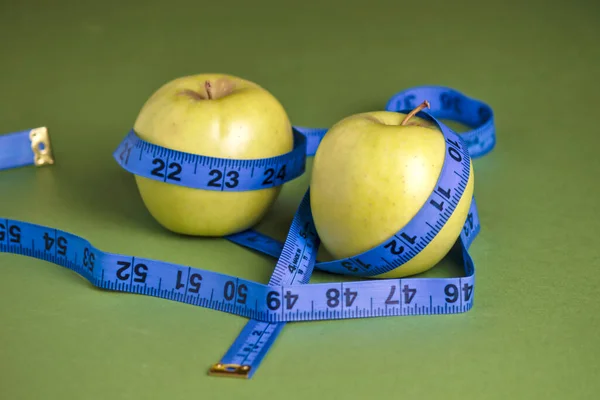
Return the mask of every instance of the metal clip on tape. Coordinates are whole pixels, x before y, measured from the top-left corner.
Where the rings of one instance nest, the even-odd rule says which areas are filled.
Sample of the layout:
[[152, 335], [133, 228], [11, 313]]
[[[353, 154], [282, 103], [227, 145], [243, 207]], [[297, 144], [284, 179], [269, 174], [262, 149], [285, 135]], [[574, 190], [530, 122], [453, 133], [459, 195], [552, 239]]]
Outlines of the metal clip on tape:
[[[160, 261], [100, 251], [85, 239], [65, 231], [21, 221], [0, 219], [0, 251], [43, 259], [77, 272], [96, 286], [104, 289], [160, 297], [247, 317], [249, 321], [221, 360], [209, 369], [209, 375], [251, 378], [287, 322], [411, 315], [460, 313], [470, 310], [473, 304], [475, 283], [475, 267], [468, 250], [480, 229], [476, 203], [474, 197], [458, 242], [462, 249], [464, 276], [450, 278], [408, 278], [308, 284], [314, 269], [361, 277], [371, 277], [402, 266], [427, 246], [448, 219], [466, 187], [471, 157], [481, 157], [493, 149], [495, 142], [493, 113], [488, 105], [449, 88], [436, 86], [421, 86], [399, 92], [388, 101], [385, 110], [408, 112], [427, 99], [431, 106], [430, 111], [416, 114], [437, 124], [445, 137], [446, 155], [437, 186], [445, 189], [435, 191], [411, 221], [387, 241], [364, 253], [342, 260], [317, 263], [316, 256], [320, 243], [312, 218], [308, 188], [298, 208], [284, 243], [252, 230], [225, 237], [231, 242], [269, 255], [278, 261], [267, 285], [220, 273]], [[131, 173], [173, 184], [209, 190], [253, 190], [286, 183], [304, 173], [306, 157], [314, 154], [327, 130], [294, 126], [294, 150], [281, 156], [256, 160], [230, 160], [180, 152], [147, 143], [130, 130], [113, 155], [118, 164]], [[40, 166], [54, 164], [47, 128], [38, 128], [0, 136], [0, 170], [30, 165]], [[163, 174], [159, 177], [151, 173], [157, 158], [162, 162], [178, 162], [178, 179], [169, 181]], [[236, 185], [208, 185], [214, 170], [236, 174]], [[471, 131], [458, 134], [442, 123], [442, 119], [454, 120], [473, 127]], [[281, 180], [266, 184], [263, 175], [270, 169], [285, 171]]]

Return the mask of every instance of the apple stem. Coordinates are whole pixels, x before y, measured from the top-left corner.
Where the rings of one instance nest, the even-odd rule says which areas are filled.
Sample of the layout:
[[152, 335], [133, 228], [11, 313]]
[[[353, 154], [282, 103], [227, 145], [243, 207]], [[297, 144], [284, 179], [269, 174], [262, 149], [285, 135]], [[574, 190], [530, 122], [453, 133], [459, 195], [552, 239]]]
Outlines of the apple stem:
[[212, 92], [212, 87], [210, 81], [206, 80], [208, 81], [205, 81], [205, 88], [207, 95], [207, 96], [209, 100], [212, 99], [212, 95], [211, 90]]
[[420, 111], [424, 109], [425, 108], [430, 108], [430, 103], [426, 100], [425, 100], [408, 114], [406, 116], [402, 122], [401, 121], [401, 125], [405, 126], [410, 119]]

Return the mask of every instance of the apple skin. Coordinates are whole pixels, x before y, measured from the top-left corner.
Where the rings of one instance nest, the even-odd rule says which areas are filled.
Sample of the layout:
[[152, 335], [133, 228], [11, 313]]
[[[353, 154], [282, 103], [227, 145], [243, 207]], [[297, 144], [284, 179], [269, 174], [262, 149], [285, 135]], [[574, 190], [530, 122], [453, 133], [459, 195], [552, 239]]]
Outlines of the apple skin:
[[[175, 150], [200, 155], [232, 159], [252, 159], [276, 156], [293, 150], [293, 137], [292, 126], [284, 108], [272, 94], [257, 84], [235, 76], [215, 73], [184, 76], [166, 83], [153, 93], [141, 109], [134, 124], [134, 129], [139, 137], [151, 143]], [[154, 219], [165, 228], [176, 233], [197, 236], [223, 236], [248, 229], [261, 220], [278, 197], [282, 186], [251, 191], [225, 192], [184, 187], [138, 176], [134, 177], [143, 202]], [[212, 97], [208, 98], [206, 82], [210, 82]]]
[[[442, 167], [445, 154], [445, 140], [437, 125], [414, 115], [407, 126], [400, 125], [406, 114], [384, 111], [375, 111], [348, 116], [332, 126], [324, 137], [315, 155], [312, 171], [310, 202], [315, 225], [323, 246], [336, 260], [357, 255], [381, 244], [407, 224], [416, 214], [434, 189]], [[435, 266], [450, 250], [459, 236], [467, 217], [474, 188], [473, 166], [471, 162], [469, 181], [457, 207], [445, 225], [431, 242], [418, 254], [402, 266], [373, 278], [396, 278], [421, 273]]]

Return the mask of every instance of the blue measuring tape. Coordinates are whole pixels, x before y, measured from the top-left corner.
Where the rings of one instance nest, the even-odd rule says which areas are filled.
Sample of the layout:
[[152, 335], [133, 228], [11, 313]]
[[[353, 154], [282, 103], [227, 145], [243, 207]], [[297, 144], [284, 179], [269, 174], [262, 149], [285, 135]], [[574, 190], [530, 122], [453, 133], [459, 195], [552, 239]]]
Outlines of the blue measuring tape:
[[0, 136], [0, 170], [33, 165], [38, 166], [50, 165], [54, 163], [48, 130], [45, 126], [33, 129], [6, 134]]
[[294, 149], [290, 152], [279, 156], [254, 160], [239, 160], [202, 156], [173, 150], [149, 143], [141, 139], [131, 130], [114, 154], [116, 160], [127, 171], [137, 175], [152, 179], [198, 189], [222, 191], [244, 191], [257, 190], [281, 185], [302, 175], [305, 171], [306, 149], [306, 137], [294, 129]]
[[[308, 284], [314, 269], [361, 277], [370, 277], [402, 266], [426, 246], [443, 226], [460, 200], [469, 178], [470, 157], [481, 157], [495, 146], [495, 133], [492, 109], [484, 103], [445, 87], [423, 86], [397, 93], [388, 102], [385, 110], [407, 112], [425, 99], [430, 102], [430, 112], [420, 111], [417, 116], [428, 119], [439, 126], [445, 138], [446, 156], [435, 191], [411, 221], [389, 240], [366, 252], [343, 260], [317, 263], [316, 256], [320, 243], [310, 211], [310, 187], [306, 192], [295, 214], [285, 242], [281, 242], [253, 230], [249, 230], [225, 237], [229, 241], [271, 256], [278, 260], [267, 285], [213, 271], [99, 250], [85, 239], [65, 231], [21, 221], [0, 218], [0, 251], [38, 258], [73, 270], [98, 287], [110, 290], [155, 296], [251, 318], [221, 360], [209, 369], [211, 375], [251, 378], [287, 322], [391, 316], [458, 313], [467, 311], [473, 306], [475, 269], [468, 249], [481, 228], [474, 197], [458, 243], [462, 250], [464, 276], [449, 278], [406, 278]], [[254, 190], [262, 188], [267, 177], [280, 177], [277, 186], [303, 174], [306, 156], [314, 154], [327, 129], [294, 127], [294, 147], [291, 152], [277, 157], [255, 160], [229, 160], [195, 155], [167, 149], [145, 142], [130, 131], [114, 153], [115, 160], [130, 173], [179, 185], [210, 190]], [[0, 169], [29, 165], [44, 165], [54, 163], [46, 128], [0, 136]], [[458, 135], [440, 121], [448, 118], [475, 128], [471, 131]]]

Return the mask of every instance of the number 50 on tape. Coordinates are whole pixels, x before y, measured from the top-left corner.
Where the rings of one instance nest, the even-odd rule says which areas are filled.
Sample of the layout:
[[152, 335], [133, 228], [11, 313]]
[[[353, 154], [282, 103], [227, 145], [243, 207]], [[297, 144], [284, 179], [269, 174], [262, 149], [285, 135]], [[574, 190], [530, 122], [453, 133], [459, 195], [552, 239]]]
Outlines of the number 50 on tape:
[[[211, 375], [251, 378], [286, 323], [296, 321], [458, 313], [467, 311], [473, 306], [475, 269], [468, 249], [480, 230], [476, 201], [472, 199], [468, 216], [458, 241], [462, 250], [464, 276], [452, 278], [408, 278], [308, 284], [314, 269], [352, 276], [371, 277], [401, 266], [426, 246], [445, 223], [455, 207], [468, 179], [470, 157], [486, 155], [496, 144], [492, 109], [484, 103], [445, 87], [423, 86], [400, 92], [393, 96], [385, 107], [389, 111], [404, 111], [427, 99], [431, 105], [431, 111], [417, 114], [438, 124], [446, 139], [447, 155], [436, 187], [445, 188], [442, 192], [434, 191], [418, 213], [402, 230], [379, 246], [362, 254], [342, 260], [317, 263], [316, 256], [320, 243], [310, 211], [310, 189], [304, 194], [284, 243], [252, 230], [225, 237], [231, 242], [271, 256], [277, 261], [269, 282], [265, 284], [194, 267], [102, 251], [83, 238], [68, 232], [23, 221], [0, 219], [0, 251], [34, 257], [71, 269], [98, 287], [110, 290], [148, 295], [208, 308], [246, 317], [250, 320], [220, 361], [208, 369]], [[280, 185], [304, 174], [306, 157], [314, 154], [327, 130], [294, 126], [294, 150], [281, 156], [257, 160], [228, 160], [179, 152], [144, 142], [131, 130], [113, 154], [116, 160], [128, 172], [165, 182], [207, 190], [231, 191], [252, 190]], [[54, 163], [47, 128], [39, 128], [0, 136], [0, 170], [30, 165], [42, 166]], [[472, 126], [473, 130], [458, 135], [438, 119], [451, 119]]]

